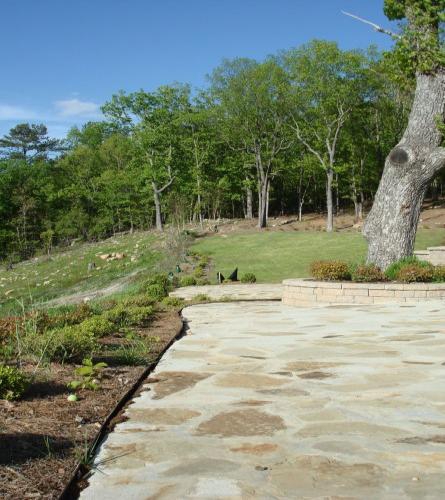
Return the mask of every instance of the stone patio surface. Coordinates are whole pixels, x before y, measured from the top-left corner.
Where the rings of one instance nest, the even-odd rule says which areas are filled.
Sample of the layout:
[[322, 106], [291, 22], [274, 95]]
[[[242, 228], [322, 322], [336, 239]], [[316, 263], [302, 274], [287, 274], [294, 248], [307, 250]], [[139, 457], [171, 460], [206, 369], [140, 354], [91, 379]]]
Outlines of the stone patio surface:
[[170, 293], [170, 296], [177, 297], [189, 300], [200, 294], [204, 294], [215, 300], [225, 299], [229, 298], [233, 300], [281, 300], [283, 289], [283, 284], [240, 284], [209, 285], [205, 286], [192, 286], [179, 288]]
[[182, 312], [191, 329], [166, 354], [140, 394], [127, 409], [128, 420], [117, 425], [102, 446], [96, 461], [98, 469], [81, 495], [82, 499], [307, 499], [441, 499], [445, 497], [445, 322], [443, 303], [432, 302], [401, 306], [328, 306], [320, 308], [299, 308], [284, 306], [278, 302], [242, 302], [191, 306]]

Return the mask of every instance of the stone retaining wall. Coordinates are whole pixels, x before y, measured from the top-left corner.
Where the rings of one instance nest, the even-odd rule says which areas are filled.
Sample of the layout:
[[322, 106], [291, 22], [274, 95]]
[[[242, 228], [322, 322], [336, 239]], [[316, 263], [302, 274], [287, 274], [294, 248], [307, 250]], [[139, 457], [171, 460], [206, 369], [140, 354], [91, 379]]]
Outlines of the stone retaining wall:
[[282, 302], [287, 305], [293, 305], [352, 304], [373, 304], [396, 303], [406, 303], [440, 299], [445, 301], [445, 283], [415, 283], [409, 284], [387, 283], [363, 283], [341, 282], [326, 282], [307, 279], [290, 279], [283, 281], [283, 289]]

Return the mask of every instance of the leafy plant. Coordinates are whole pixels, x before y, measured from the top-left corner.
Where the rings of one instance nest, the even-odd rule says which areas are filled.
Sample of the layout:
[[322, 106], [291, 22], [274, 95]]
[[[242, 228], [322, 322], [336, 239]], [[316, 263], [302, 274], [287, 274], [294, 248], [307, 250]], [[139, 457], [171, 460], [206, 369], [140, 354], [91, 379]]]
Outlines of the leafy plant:
[[424, 266], [419, 263], [414, 263], [412, 264], [408, 264], [400, 268], [396, 276], [397, 280], [403, 282], [407, 283], [418, 282], [429, 282], [433, 281], [434, 277], [434, 270], [433, 266]]
[[351, 275], [348, 264], [344, 262], [340, 261], [316, 261], [311, 264], [310, 269], [311, 274], [315, 279], [329, 281], [351, 280]]
[[162, 300], [162, 304], [168, 307], [179, 308], [183, 306], [185, 304], [184, 303], [183, 299], [176, 297], [166, 297]]
[[357, 282], [376, 282], [387, 281], [387, 277], [377, 266], [370, 264], [362, 264], [364, 265], [359, 265], [351, 269], [351, 277], [352, 281]]
[[253, 273], [248, 272], [248, 273], [243, 274], [240, 279], [241, 282], [244, 283], [256, 283], [257, 280], [255, 274]]
[[[428, 270], [432, 273], [432, 266], [429, 262], [419, 260], [416, 256], [410, 256], [412, 257], [407, 257], [393, 263], [386, 269], [385, 274], [391, 281], [395, 281], [404, 279], [408, 279], [409, 271], [405, 276], [403, 271], [400, 277], [400, 272], [405, 268], [414, 266], [411, 270], [422, 268]], [[432, 276], [431, 278], [427, 281], [432, 281]]]
[[434, 271], [434, 281], [439, 282], [445, 282], [445, 266], [443, 265], [441, 266], [435, 266]]
[[195, 286], [197, 283], [197, 281], [195, 277], [193, 276], [184, 276], [180, 278], [179, 286], [182, 287], [191, 286]]
[[153, 314], [153, 309], [152, 305], [144, 306], [129, 305], [125, 303], [121, 303], [105, 313], [106, 319], [120, 327], [127, 326], [135, 326], [144, 324]]
[[0, 399], [12, 400], [19, 399], [25, 392], [29, 385], [29, 380], [28, 376], [18, 369], [14, 367], [6, 365], [0, 365]]
[[68, 383], [67, 385], [69, 389], [76, 390], [81, 389], [96, 390], [100, 388], [99, 380], [101, 375], [101, 371], [109, 365], [103, 362], [99, 362], [94, 364], [91, 358], [85, 358], [82, 362], [82, 366], [75, 368], [74, 373], [81, 379], [76, 379]]

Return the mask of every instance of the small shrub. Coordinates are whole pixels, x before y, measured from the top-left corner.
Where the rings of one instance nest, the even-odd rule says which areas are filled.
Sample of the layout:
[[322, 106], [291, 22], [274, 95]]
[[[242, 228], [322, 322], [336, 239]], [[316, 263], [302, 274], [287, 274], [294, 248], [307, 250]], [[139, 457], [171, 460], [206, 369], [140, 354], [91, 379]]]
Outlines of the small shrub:
[[162, 301], [163, 304], [168, 307], [179, 308], [183, 306], [185, 304], [184, 303], [183, 299], [176, 297], [165, 297]]
[[168, 295], [168, 291], [162, 286], [158, 284], [152, 284], [147, 286], [146, 291], [147, 295], [153, 299], [155, 301], [159, 301], [163, 299], [164, 297]]
[[434, 269], [434, 281], [439, 282], [445, 282], [445, 265], [441, 265], [443, 266], [435, 266]]
[[99, 338], [107, 335], [113, 332], [114, 328], [113, 324], [107, 317], [103, 316], [94, 316], [85, 320], [77, 326], [79, 330], [87, 335], [91, 335], [94, 337]]
[[432, 266], [427, 267], [419, 264], [418, 262], [413, 264], [409, 264], [401, 267], [396, 276], [397, 281], [400, 281], [405, 283], [422, 282], [429, 282], [433, 281], [434, 277], [434, 270]]
[[193, 276], [197, 279], [201, 278], [205, 276], [205, 273], [203, 269], [204, 268], [198, 267], [194, 269]]
[[83, 329], [78, 325], [72, 325], [61, 328], [47, 331], [44, 335], [37, 336], [35, 340], [36, 341], [34, 349], [38, 351], [38, 355], [50, 361], [69, 361], [92, 355], [98, 346], [96, 337], [89, 328]]
[[321, 280], [330, 281], [351, 280], [351, 275], [348, 264], [344, 262], [340, 261], [316, 261], [311, 264], [310, 268], [310, 272], [312, 276], [316, 279]]
[[387, 281], [387, 277], [377, 266], [370, 264], [365, 264], [363, 265], [359, 265], [351, 270], [351, 275], [352, 281], [359, 282], [376, 282]]
[[244, 283], [256, 283], [257, 280], [255, 274], [249, 272], [244, 274], [243, 274], [240, 279], [241, 282]]
[[414, 256], [410, 257], [406, 257], [399, 260], [393, 263], [386, 269], [385, 274], [389, 280], [394, 281], [398, 280], [398, 274], [401, 269], [406, 266], [414, 264], [416, 265], [418, 264], [424, 266], [430, 266], [428, 262], [420, 261], [417, 257]]
[[29, 386], [29, 380], [28, 376], [15, 367], [4, 365], [0, 365], [0, 399], [13, 400], [20, 398]]
[[192, 302], [197, 303], [211, 302], [211, 298], [208, 295], [204, 294], [197, 294], [192, 298]]
[[147, 306], [141, 306], [129, 305], [122, 303], [105, 313], [107, 320], [120, 327], [129, 326], [136, 326], [144, 324], [153, 313], [153, 308], [151, 305]]
[[155, 302], [155, 300], [150, 295], [146, 294], [140, 294], [132, 296], [131, 296], [123, 300], [122, 303], [126, 306], [139, 306], [137, 307], [152, 306]]
[[193, 276], [184, 276], [180, 278], [180, 282], [179, 283], [180, 287], [193, 286], [197, 285], [197, 281], [195, 277]]
[[208, 278], [201, 278], [196, 280], [196, 285], [199, 286], [203, 286], [210, 285], [210, 282]]

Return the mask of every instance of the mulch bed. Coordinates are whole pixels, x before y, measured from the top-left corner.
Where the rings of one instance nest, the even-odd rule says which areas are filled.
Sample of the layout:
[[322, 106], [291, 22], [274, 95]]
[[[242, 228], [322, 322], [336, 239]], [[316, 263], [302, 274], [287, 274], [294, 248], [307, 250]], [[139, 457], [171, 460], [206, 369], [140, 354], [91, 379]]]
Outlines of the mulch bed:
[[[93, 391], [82, 390], [78, 392], [79, 401], [75, 402], [68, 402], [67, 397], [69, 393], [66, 384], [73, 379], [73, 365], [50, 364], [51, 366], [40, 370], [38, 380], [31, 387], [22, 400], [11, 402], [0, 400], [0, 499], [57, 499], [71, 480], [81, 458], [96, 439], [104, 421], [116, 406], [146, 370], [146, 366], [110, 366], [104, 369], [100, 389]], [[181, 331], [182, 323], [177, 312], [160, 312], [144, 333], [155, 338], [149, 363], [154, 363], [169, 344]], [[29, 366], [28, 371], [35, 367]]]

